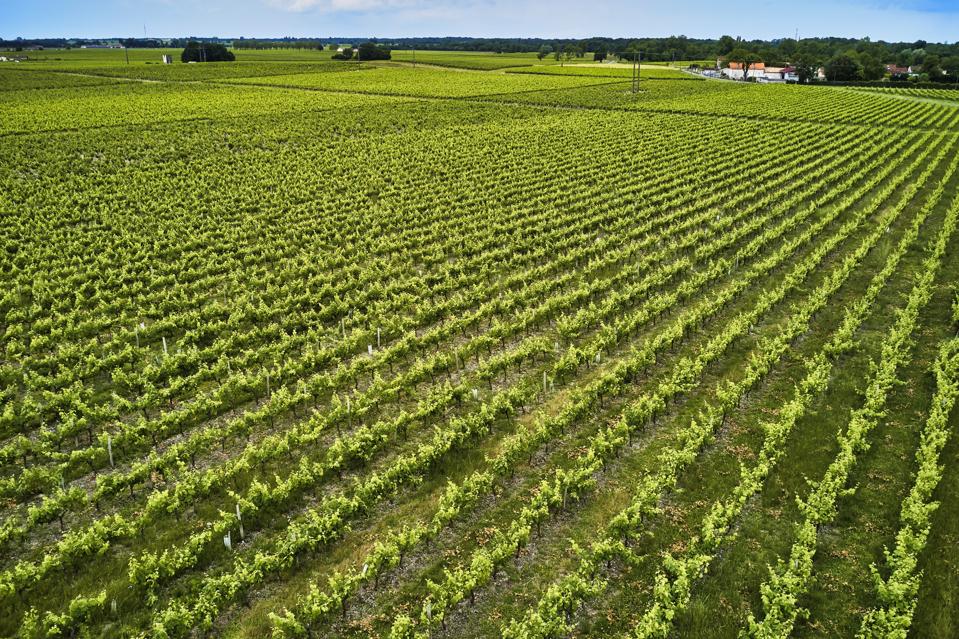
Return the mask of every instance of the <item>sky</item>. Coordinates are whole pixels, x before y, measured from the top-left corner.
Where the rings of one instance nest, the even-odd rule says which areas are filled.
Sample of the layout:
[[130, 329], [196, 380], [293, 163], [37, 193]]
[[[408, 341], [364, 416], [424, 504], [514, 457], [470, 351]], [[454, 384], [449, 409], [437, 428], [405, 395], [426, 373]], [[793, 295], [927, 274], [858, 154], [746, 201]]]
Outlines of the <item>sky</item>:
[[530, 0], [29, 0], [1, 0], [0, 5], [0, 38], [79, 37], [168, 37], [182, 36], [257, 37], [392, 37], [437, 36], [579, 38], [596, 36], [627, 37], [682, 35], [695, 38], [717, 38], [724, 34], [752, 39], [827, 36], [858, 37], [869, 36], [872, 40], [950, 42], [959, 40], [959, 0], [805, 0], [798, 2], [759, 0], [749, 3], [724, 3], [711, 0], [624, 1], [554, 0], [547, 2]]

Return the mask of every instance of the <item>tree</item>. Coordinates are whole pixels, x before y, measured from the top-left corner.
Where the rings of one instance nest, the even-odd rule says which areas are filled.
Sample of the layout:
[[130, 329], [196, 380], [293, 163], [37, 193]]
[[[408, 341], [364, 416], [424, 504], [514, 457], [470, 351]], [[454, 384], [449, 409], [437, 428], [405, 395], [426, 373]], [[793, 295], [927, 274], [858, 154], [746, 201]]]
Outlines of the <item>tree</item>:
[[881, 80], [885, 74], [885, 68], [879, 60], [869, 53], [865, 53], [860, 56], [860, 61], [862, 68], [862, 78], [865, 80]]
[[338, 47], [336, 44], [332, 44], [332, 43], [328, 45], [327, 49], [330, 51], [337, 51]]
[[725, 56], [732, 52], [736, 47], [736, 42], [730, 35], [722, 35], [718, 42], [718, 51], [720, 56]]
[[352, 60], [354, 56], [354, 49], [351, 47], [346, 47], [341, 51], [332, 55], [332, 59], [337, 60]]
[[543, 44], [540, 48], [537, 54], [538, 59], [542, 60], [553, 52], [553, 48], [547, 44]]
[[372, 42], [365, 42], [358, 46], [358, 59], [362, 61], [375, 60], [389, 60], [391, 57], [391, 53], [390, 49]]
[[792, 65], [795, 67], [799, 83], [803, 84], [807, 84], [815, 78], [818, 66], [818, 62], [815, 57], [805, 53], [801, 53], [794, 57]]
[[593, 60], [597, 62], [602, 62], [607, 58], [608, 52], [605, 46], [600, 46], [596, 48], [593, 54]]
[[785, 38], [779, 42], [779, 54], [787, 59], [793, 57], [797, 52], [798, 44], [796, 40], [792, 38]]
[[939, 56], [934, 54], [929, 54], [924, 57], [922, 68], [923, 72], [929, 75], [930, 79], [937, 78], [943, 74], [941, 64], [941, 60]]
[[745, 81], [748, 77], [748, 73], [749, 67], [755, 63], [763, 61], [762, 59], [757, 53], [741, 48], [736, 48], [727, 56], [728, 62], [737, 62], [742, 64], [743, 72], [743, 78]]
[[190, 62], [205, 62], [234, 61], [236, 56], [222, 44], [216, 43], [202, 43], [195, 41], [189, 41], [181, 54], [181, 62], [185, 63]]
[[954, 55], [943, 59], [941, 66], [948, 74], [954, 77], [959, 77], [959, 55]]
[[775, 66], [786, 66], [786, 59], [778, 48], [771, 47], [764, 47], [758, 51], [758, 58], [768, 65]]
[[829, 81], [852, 81], [859, 80], [862, 76], [862, 65], [848, 53], [842, 53], [835, 56], [828, 61], [825, 66], [825, 70], [826, 76]]

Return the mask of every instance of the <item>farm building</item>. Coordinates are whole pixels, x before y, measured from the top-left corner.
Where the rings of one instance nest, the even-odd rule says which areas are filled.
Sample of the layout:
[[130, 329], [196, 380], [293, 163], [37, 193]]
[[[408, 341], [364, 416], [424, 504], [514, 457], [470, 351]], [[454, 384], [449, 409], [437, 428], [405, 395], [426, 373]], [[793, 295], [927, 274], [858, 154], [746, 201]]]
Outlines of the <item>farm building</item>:
[[772, 82], [784, 82], [785, 80], [783, 75], [784, 67], [766, 66], [763, 76], [759, 81]]
[[[722, 75], [735, 80], [744, 80], [743, 64], [740, 62], [730, 62], [727, 68], [722, 69]], [[757, 62], [749, 65], [745, 75], [746, 79], [752, 78], [757, 79], [765, 79], [765, 64], [762, 62]]]

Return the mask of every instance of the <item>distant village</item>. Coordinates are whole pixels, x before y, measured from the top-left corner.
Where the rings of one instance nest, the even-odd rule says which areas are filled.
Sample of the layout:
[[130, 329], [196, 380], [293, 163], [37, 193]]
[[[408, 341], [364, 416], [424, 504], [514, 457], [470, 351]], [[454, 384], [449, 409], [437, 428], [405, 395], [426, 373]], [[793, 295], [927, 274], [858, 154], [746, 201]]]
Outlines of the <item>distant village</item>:
[[[688, 67], [689, 71], [698, 73], [706, 77], [721, 78], [738, 81], [752, 81], [760, 83], [795, 83], [800, 81], [797, 69], [791, 66], [774, 66], [759, 62], [751, 63], [745, 71], [742, 62], [727, 62], [720, 57], [716, 63], [715, 68], [705, 67], [695, 64]], [[892, 78], [911, 78], [918, 77], [920, 73], [920, 68], [898, 66], [893, 64], [885, 65], [885, 70]], [[819, 81], [823, 81], [827, 79], [825, 67], [820, 66], [816, 68], [814, 78]]]

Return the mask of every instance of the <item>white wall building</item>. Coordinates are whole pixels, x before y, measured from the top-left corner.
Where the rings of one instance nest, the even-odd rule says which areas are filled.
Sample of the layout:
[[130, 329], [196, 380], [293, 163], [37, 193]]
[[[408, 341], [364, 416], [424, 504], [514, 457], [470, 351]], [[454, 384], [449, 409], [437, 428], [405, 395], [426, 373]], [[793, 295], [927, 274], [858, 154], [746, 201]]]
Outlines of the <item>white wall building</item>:
[[765, 66], [763, 81], [776, 83], [785, 81], [783, 73], [784, 67]]
[[[727, 67], [722, 70], [722, 75], [734, 80], [744, 80], [743, 64], [740, 62], [730, 62]], [[747, 79], [752, 78], [757, 80], [761, 79], [765, 79], [765, 64], [760, 62], [750, 64], [745, 76]]]

